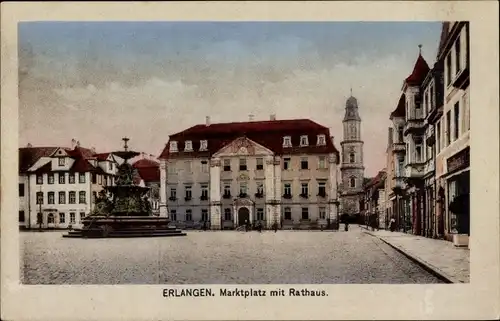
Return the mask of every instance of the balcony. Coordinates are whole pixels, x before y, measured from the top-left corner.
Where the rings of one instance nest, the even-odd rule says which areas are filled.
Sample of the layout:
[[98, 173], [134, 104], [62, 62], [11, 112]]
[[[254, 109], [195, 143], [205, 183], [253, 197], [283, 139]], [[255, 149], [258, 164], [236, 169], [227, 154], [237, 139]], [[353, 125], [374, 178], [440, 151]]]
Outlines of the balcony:
[[397, 194], [401, 192], [406, 188], [406, 184], [403, 177], [395, 177], [393, 178], [394, 182], [393, 191]]
[[405, 169], [405, 177], [408, 178], [422, 178], [424, 174], [424, 167], [425, 167], [424, 163], [411, 163], [413, 164], [408, 164]]
[[405, 123], [404, 130], [404, 135], [411, 134], [409, 133], [417, 134], [421, 134], [423, 133], [425, 129], [423, 120], [409, 120]]
[[424, 175], [426, 175], [435, 171], [435, 161], [434, 159], [430, 159], [425, 163], [424, 170]]
[[403, 142], [396, 142], [398, 143], [393, 143], [392, 148], [392, 152], [395, 153], [405, 153], [406, 149], [405, 143]]

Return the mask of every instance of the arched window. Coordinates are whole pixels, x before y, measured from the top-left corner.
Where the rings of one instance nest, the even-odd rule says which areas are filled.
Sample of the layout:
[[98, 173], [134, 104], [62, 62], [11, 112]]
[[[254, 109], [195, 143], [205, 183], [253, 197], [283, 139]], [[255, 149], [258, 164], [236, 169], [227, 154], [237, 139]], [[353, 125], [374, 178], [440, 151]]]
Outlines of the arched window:
[[350, 163], [354, 163], [355, 161], [355, 155], [354, 153], [350, 153], [349, 155], [349, 159]]
[[47, 221], [49, 224], [54, 223], [54, 215], [51, 213], [48, 214], [48, 219]]
[[356, 181], [354, 177], [351, 177], [350, 180], [350, 187], [352, 188], [356, 187]]

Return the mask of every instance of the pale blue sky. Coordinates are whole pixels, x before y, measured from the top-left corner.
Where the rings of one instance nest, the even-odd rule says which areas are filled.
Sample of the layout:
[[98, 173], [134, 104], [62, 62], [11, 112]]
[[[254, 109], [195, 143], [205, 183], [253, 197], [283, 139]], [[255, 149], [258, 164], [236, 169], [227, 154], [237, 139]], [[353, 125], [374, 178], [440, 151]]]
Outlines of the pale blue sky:
[[351, 86], [360, 103], [365, 149], [366, 175], [373, 175], [384, 166], [389, 112], [396, 106], [402, 81], [411, 71], [418, 54], [418, 43], [423, 45], [423, 56], [430, 65], [434, 63], [441, 26], [441, 22], [286, 22], [88, 22], [31, 22], [19, 24], [20, 64], [21, 71], [20, 92], [20, 143], [38, 145], [68, 145], [73, 137], [83, 144], [103, 151], [121, 147], [120, 137], [131, 136], [131, 147], [158, 155], [170, 134], [203, 121], [210, 114], [213, 122], [244, 121], [253, 113], [256, 120], [267, 119], [272, 112], [280, 119], [310, 118], [330, 128], [339, 148], [344, 104]]

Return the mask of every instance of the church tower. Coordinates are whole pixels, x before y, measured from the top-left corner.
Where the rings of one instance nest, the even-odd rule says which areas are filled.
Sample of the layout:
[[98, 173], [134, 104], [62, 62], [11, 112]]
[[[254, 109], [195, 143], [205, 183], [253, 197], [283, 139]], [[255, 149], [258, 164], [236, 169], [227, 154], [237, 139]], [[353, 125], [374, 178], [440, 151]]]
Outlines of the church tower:
[[341, 142], [342, 156], [341, 171], [342, 187], [341, 198], [342, 214], [354, 215], [360, 213], [360, 202], [363, 192], [364, 171], [363, 152], [363, 143], [361, 135], [361, 119], [359, 115], [357, 99], [352, 96], [352, 89], [351, 96], [346, 100], [345, 115], [343, 121], [343, 141]]

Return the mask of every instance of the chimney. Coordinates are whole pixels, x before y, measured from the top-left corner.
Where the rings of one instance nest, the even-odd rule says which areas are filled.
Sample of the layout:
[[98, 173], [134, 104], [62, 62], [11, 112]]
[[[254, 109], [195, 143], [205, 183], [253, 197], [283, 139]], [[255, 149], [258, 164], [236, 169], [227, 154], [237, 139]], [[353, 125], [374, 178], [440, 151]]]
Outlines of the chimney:
[[80, 142], [78, 140], [76, 143], [77, 148], [78, 147], [80, 147]]
[[206, 116], [206, 126], [210, 126], [210, 116]]
[[390, 147], [393, 143], [393, 129], [394, 128], [390, 127], [388, 129], [388, 147]]
[[270, 120], [273, 121], [277, 120], [276, 119], [276, 114], [271, 114], [270, 116]]
[[250, 122], [254, 121], [254, 115], [253, 114], [249, 114], [248, 118], [249, 116], [249, 120]]
[[334, 144], [334, 136], [330, 136], [333, 146]]
[[95, 147], [91, 147], [91, 150], [94, 155], [96, 152], [96, 151]]
[[27, 145], [28, 148], [31, 148], [32, 146], [31, 142], [30, 144], [29, 142]]
[[71, 148], [74, 149], [75, 148], [77, 143], [75, 139], [73, 138], [71, 141]]

